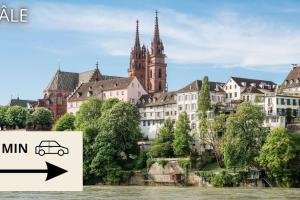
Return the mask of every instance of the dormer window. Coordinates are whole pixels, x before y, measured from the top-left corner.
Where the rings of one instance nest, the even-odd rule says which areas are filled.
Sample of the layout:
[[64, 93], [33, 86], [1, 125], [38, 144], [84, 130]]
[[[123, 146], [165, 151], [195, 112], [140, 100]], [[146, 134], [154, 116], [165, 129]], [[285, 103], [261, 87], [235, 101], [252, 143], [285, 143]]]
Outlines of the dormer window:
[[102, 85], [99, 87], [103, 89], [103, 85]]
[[119, 86], [118, 85], [118, 83], [115, 83], [115, 87]]
[[78, 92], [77, 95], [77, 97], [81, 97], [82, 96], [82, 92]]
[[288, 83], [287, 79], [285, 82], [285, 85], [289, 84]]
[[87, 96], [89, 97], [93, 95], [93, 91], [89, 90], [91, 91], [88, 91]]
[[293, 80], [290, 80], [290, 84], [293, 84]]
[[242, 86], [246, 87], [246, 82], [242, 82], [242, 84], [241, 82]]

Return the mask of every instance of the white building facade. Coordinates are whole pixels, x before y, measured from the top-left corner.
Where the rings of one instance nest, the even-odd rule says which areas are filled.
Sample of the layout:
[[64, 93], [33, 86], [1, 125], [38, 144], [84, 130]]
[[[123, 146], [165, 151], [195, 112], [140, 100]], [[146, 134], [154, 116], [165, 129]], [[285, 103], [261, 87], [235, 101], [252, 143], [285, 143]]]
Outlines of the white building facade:
[[174, 122], [174, 126], [177, 118], [176, 92], [163, 92], [159, 93], [151, 94], [147, 95], [143, 95], [139, 100], [137, 104], [141, 117], [141, 122], [140, 127], [143, 134], [144, 138], [152, 140], [156, 137], [159, 132], [159, 130], [163, 125], [165, 120], [169, 118]]
[[67, 105], [67, 112], [75, 115], [78, 111], [82, 102], [86, 100], [91, 97], [96, 96], [100, 98], [98, 99], [105, 100], [111, 98], [116, 98], [122, 101], [129, 102], [135, 105], [141, 96], [147, 94], [143, 87], [136, 77], [130, 77], [128, 78], [120, 78], [108, 80], [96, 81], [82, 84], [78, 87], [75, 90], [68, 98]]
[[[200, 80], [196, 80], [179, 90], [178, 89], [177, 96], [177, 105], [178, 113], [185, 111], [187, 114], [190, 121], [190, 126], [192, 130], [192, 132], [197, 132], [199, 124], [198, 121], [198, 115], [197, 111], [198, 107], [197, 104], [198, 100], [198, 96], [201, 89], [202, 81]], [[225, 102], [226, 94], [224, 90], [222, 88], [223, 83], [211, 82], [209, 82], [211, 105], [214, 105], [225, 106]]]

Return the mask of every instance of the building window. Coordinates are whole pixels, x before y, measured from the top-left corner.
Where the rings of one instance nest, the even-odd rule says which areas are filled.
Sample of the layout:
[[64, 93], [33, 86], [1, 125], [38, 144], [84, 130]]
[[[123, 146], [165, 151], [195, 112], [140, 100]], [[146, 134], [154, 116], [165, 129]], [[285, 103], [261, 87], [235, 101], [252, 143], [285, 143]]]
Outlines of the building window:
[[162, 71], [163, 70], [159, 69], [158, 78], [162, 78]]
[[148, 126], [150, 126], [150, 121], [148, 121]]
[[290, 99], [287, 99], [287, 105], [291, 105]]
[[192, 126], [191, 126], [194, 131], [196, 128], [196, 124], [194, 123], [192, 123]]
[[281, 98], [281, 105], [285, 105], [285, 103], [284, 98]]
[[144, 117], [146, 117], [146, 113], [144, 113]]
[[232, 93], [229, 93], [229, 97], [232, 98]]
[[293, 105], [296, 106], [297, 104], [296, 99], [293, 99]]
[[235, 83], [235, 88], [237, 88], [237, 85]]
[[159, 90], [162, 90], [162, 84], [160, 80], [159, 85]]
[[237, 92], [234, 92], [234, 97], [237, 97]]
[[143, 121], [143, 126], [146, 126], [146, 121]]

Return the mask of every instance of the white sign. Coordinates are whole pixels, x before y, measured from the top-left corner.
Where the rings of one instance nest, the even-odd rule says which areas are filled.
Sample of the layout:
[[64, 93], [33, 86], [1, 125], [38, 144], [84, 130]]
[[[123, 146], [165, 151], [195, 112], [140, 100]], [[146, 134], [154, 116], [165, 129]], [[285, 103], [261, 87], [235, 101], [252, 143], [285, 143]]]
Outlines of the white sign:
[[45, 132], [8, 131], [7, 132], [0, 132], [0, 191], [82, 191], [83, 186], [82, 169], [82, 132], [53, 132], [49, 131]]

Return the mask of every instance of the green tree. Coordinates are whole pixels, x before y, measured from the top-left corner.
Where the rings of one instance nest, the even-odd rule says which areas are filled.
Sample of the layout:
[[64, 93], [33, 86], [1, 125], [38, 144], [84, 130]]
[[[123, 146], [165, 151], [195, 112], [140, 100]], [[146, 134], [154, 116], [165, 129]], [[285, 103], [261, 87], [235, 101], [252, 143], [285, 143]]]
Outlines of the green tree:
[[8, 107], [6, 106], [0, 106], [0, 130], [5, 130], [3, 129], [7, 126], [6, 117], [6, 112]]
[[203, 138], [203, 139], [207, 145], [208, 144], [211, 148], [220, 167], [224, 167], [224, 157], [223, 152], [221, 146], [222, 140], [226, 130], [226, 115], [221, 113], [222, 114], [217, 115], [212, 123], [209, 123], [209, 130], [207, 133], [205, 138]]
[[75, 125], [74, 124], [75, 120], [75, 116], [71, 113], [66, 113], [58, 119], [55, 124], [53, 128], [54, 131], [68, 131], [72, 130], [71, 131], [75, 129]]
[[116, 98], [110, 98], [106, 100], [105, 100], [102, 105], [101, 108], [101, 112], [103, 112], [109, 109], [113, 109], [111, 108], [116, 104], [120, 102], [120, 100]]
[[209, 81], [207, 76], [205, 76], [202, 81], [201, 89], [198, 96], [198, 111], [200, 115], [205, 115], [208, 110], [209, 110], [211, 105], [210, 104], [210, 94]]
[[171, 119], [169, 117], [164, 123], [163, 127], [160, 128], [159, 133], [151, 146], [148, 151], [148, 155], [151, 157], [157, 158], [158, 157], [173, 157], [174, 155], [172, 144], [174, 139], [174, 125]]
[[235, 113], [230, 115], [226, 123], [226, 127], [227, 127], [224, 138], [223, 143], [224, 158], [225, 164], [228, 168], [237, 166], [242, 167], [250, 166], [255, 164], [255, 160], [254, 158], [258, 155], [263, 143], [265, 139], [266, 132], [264, 128], [262, 127], [265, 116], [260, 107], [255, 105], [252, 105], [246, 102], [239, 105]]
[[[98, 134], [98, 130], [94, 128], [90, 128], [88, 127], [83, 130], [83, 182], [85, 185], [94, 184], [101, 181], [102, 180], [98, 180], [98, 178], [94, 171], [95, 169], [96, 168], [91, 169], [91, 164], [93, 160], [96, 155], [97, 151], [98, 150], [94, 148], [95, 137], [96, 138]], [[100, 170], [101, 170], [101, 168], [97, 169]]]
[[192, 138], [189, 133], [190, 133], [191, 129], [190, 128], [190, 123], [186, 112], [181, 112], [179, 115], [175, 130], [174, 131], [174, 137], [173, 148], [175, 156], [186, 156], [190, 155], [191, 149], [190, 144], [192, 140]]
[[20, 106], [9, 106], [7, 109], [5, 116], [6, 122], [8, 127], [15, 129], [16, 128], [24, 128], [26, 124], [27, 110], [27, 109]]
[[45, 108], [36, 108], [30, 115], [30, 121], [32, 124], [34, 128], [34, 129], [39, 130], [46, 130], [50, 128], [52, 123], [52, 116], [51, 111]]
[[257, 159], [260, 165], [266, 169], [270, 177], [275, 181], [277, 185], [281, 185], [288, 186], [290, 181], [288, 177], [289, 173], [285, 173], [290, 170], [289, 162], [295, 157], [294, 150], [293, 142], [290, 135], [289, 136], [284, 128], [277, 128], [272, 131], [267, 137], [266, 142], [263, 146], [260, 154]]
[[76, 115], [75, 124], [76, 129], [81, 130], [83, 130], [88, 127], [93, 128], [97, 127], [97, 119], [101, 117], [101, 113], [102, 101], [97, 97], [92, 97], [82, 103], [79, 110]]
[[127, 157], [131, 153], [137, 153], [139, 149], [137, 144], [138, 140], [142, 138], [142, 135], [139, 127], [140, 119], [140, 115], [138, 109], [134, 106], [129, 103], [125, 102], [120, 102], [116, 104], [110, 109], [105, 111], [99, 119], [98, 122], [98, 127], [100, 131], [100, 136], [98, 137], [108, 136], [108, 137], [115, 148], [117, 148], [120, 152], [124, 152]]
[[210, 96], [209, 85], [209, 81], [207, 76], [205, 76], [202, 81], [201, 89], [198, 95], [198, 103], [197, 101], [198, 107], [198, 112], [199, 126], [199, 130], [200, 142], [202, 143], [203, 147], [204, 150], [207, 143], [207, 134], [209, 133], [208, 128], [208, 122], [207, 111], [209, 111], [211, 105], [210, 104]]

